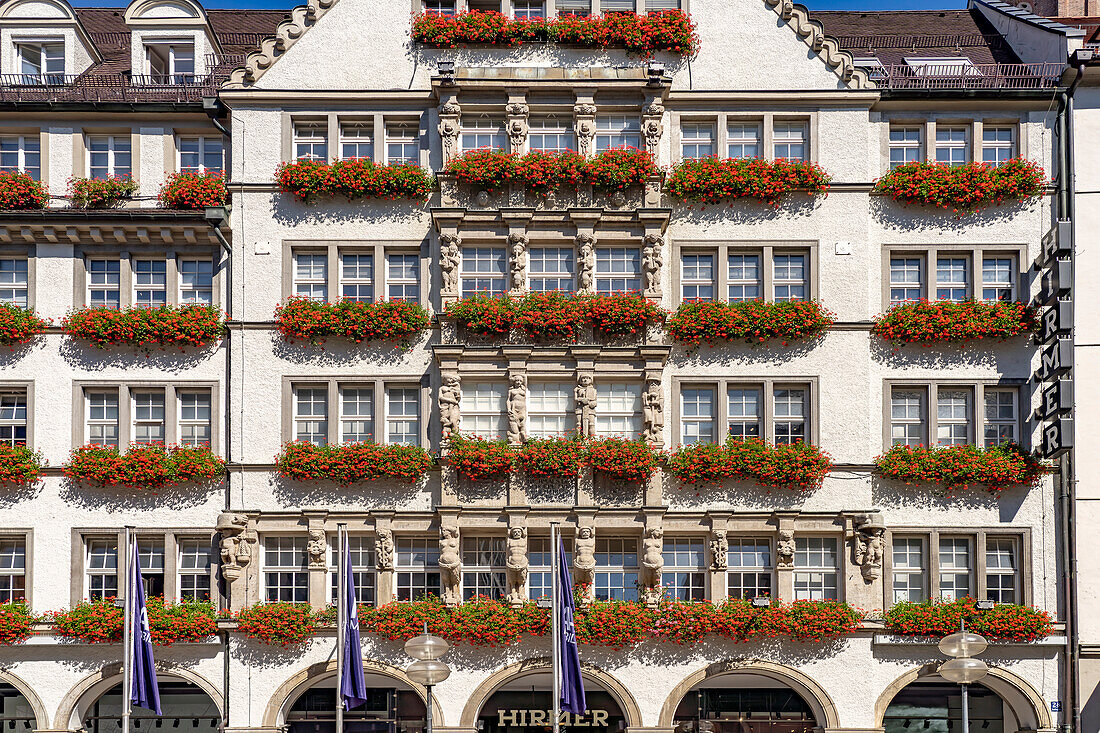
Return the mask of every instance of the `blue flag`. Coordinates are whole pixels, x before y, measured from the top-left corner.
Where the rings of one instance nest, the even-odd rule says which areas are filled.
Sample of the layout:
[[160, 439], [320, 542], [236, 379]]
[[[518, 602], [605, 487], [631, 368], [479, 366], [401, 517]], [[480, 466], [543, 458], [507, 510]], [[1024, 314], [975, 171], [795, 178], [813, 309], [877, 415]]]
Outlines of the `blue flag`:
[[342, 702], [347, 710], [364, 705], [367, 701], [359, 630], [359, 621], [350, 549], [345, 537], [343, 552], [344, 556], [344, 580], [343, 584], [344, 598], [338, 599], [338, 603], [343, 604], [345, 611], [345, 624], [343, 650], [343, 667], [340, 691]]
[[131, 648], [123, 651], [131, 658], [131, 702], [135, 705], [155, 711], [158, 716], [162, 714], [153, 655], [152, 642], [137, 544], [134, 542], [130, 567], [130, 578], [126, 588], [131, 614], [130, 642]]
[[558, 579], [560, 607], [554, 611], [560, 615], [561, 695], [560, 705], [562, 710], [579, 715], [584, 714], [587, 707], [581, 671], [574, 621], [575, 607], [572, 582], [563, 541], [559, 536], [559, 556]]

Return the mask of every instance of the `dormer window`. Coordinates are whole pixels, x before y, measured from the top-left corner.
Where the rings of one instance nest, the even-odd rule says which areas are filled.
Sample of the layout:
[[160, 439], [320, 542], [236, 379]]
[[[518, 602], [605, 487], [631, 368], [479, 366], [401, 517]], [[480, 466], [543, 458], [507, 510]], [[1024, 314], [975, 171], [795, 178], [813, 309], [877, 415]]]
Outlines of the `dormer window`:
[[16, 47], [17, 65], [22, 76], [21, 83], [30, 84], [64, 84], [65, 63], [64, 42], [42, 42], [40, 43], [18, 43]]
[[145, 44], [146, 68], [145, 72], [151, 84], [185, 84], [194, 80], [195, 70], [195, 56], [194, 45], [190, 43], [158, 42]]

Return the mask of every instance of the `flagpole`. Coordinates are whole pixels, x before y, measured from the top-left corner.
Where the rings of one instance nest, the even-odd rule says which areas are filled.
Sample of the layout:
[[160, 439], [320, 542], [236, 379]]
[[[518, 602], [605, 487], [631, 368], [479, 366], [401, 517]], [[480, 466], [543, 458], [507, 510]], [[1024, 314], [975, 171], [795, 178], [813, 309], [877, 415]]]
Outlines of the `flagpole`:
[[132, 526], [127, 525], [124, 529], [124, 551], [120, 552], [123, 575], [124, 612], [123, 633], [122, 733], [130, 733], [130, 719], [132, 708], [132, 668], [133, 658], [132, 617], [133, 613], [132, 594], [132, 570], [131, 566], [132, 544]]
[[345, 598], [347, 591], [345, 580], [346, 567], [345, 563], [346, 523], [337, 523], [337, 530], [338, 579], [337, 588], [337, 627], [336, 658], [337, 664], [335, 682], [336, 708], [336, 733], [344, 733], [344, 702], [342, 698], [342, 685], [345, 665], [344, 652], [347, 618], [347, 612]]
[[560, 589], [559, 526], [557, 522], [550, 522], [551, 538], [551, 568], [552, 643], [552, 727], [553, 733], [560, 733], [561, 677], [561, 633]]

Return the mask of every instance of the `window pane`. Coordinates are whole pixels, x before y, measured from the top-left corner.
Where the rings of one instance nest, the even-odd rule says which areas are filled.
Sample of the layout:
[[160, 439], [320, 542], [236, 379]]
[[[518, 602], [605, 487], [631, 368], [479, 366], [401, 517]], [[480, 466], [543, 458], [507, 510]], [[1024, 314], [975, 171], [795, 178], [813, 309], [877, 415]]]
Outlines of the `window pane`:
[[713, 300], [715, 296], [715, 279], [714, 256], [709, 254], [683, 254], [681, 262], [681, 284], [683, 300]]
[[684, 445], [714, 442], [715, 438], [715, 390], [711, 388], [685, 387], [681, 389], [681, 438]]
[[755, 300], [762, 298], [762, 286], [760, 262], [760, 255], [728, 255], [728, 300], [733, 301]]

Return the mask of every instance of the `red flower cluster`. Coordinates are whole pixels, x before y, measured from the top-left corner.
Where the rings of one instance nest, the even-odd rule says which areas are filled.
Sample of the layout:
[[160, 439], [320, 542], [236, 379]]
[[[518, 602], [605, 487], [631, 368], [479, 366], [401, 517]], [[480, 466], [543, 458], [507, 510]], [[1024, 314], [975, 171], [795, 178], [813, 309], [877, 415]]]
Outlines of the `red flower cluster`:
[[1038, 461], [1014, 443], [984, 448], [968, 445], [931, 448], [923, 446], [895, 445], [874, 461], [877, 471], [885, 478], [911, 484], [937, 484], [950, 491], [967, 489], [972, 485], [985, 485], [989, 491], [995, 492], [1014, 485], [1032, 486], [1038, 479], [1042, 469]]
[[359, 611], [361, 629], [395, 641], [404, 641], [423, 632], [425, 622], [430, 633], [440, 636], [453, 644], [464, 644], [476, 647], [502, 647], [518, 642], [525, 635], [544, 636], [549, 625], [549, 614], [531, 602], [525, 603], [518, 608], [513, 608], [501, 601], [479, 597], [452, 608], [445, 607], [438, 598], [432, 597], [417, 601], [389, 603], [378, 607], [360, 606]]
[[118, 207], [122, 202], [131, 198], [137, 192], [137, 184], [126, 174], [125, 176], [114, 176], [103, 179], [73, 177], [68, 180], [72, 208], [84, 209], [106, 209]]
[[533, 151], [521, 156], [516, 154], [487, 149], [468, 151], [447, 164], [446, 172], [452, 174], [458, 183], [496, 191], [510, 183], [522, 183], [525, 188], [544, 196], [559, 189], [574, 188], [582, 184], [590, 184], [601, 191], [620, 190], [643, 185], [648, 178], [658, 174], [659, 170], [648, 152], [632, 148], [618, 148], [604, 151], [589, 159], [571, 151]]
[[468, 44], [503, 46], [514, 46], [535, 42], [551, 42], [593, 48], [621, 48], [634, 53], [649, 55], [659, 50], [682, 55], [693, 55], [698, 51], [699, 39], [693, 22], [688, 15], [679, 10], [668, 10], [639, 15], [631, 13], [608, 13], [601, 16], [561, 16], [551, 19], [510, 19], [498, 12], [475, 10], [450, 16], [428, 13], [414, 16], [412, 27], [412, 40], [437, 48], [453, 48]]
[[189, 172], [181, 172], [170, 174], [158, 192], [158, 200], [163, 208], [175, 210], [200, 210], [210, 207], [224, 206], [229, 198], [224, 178], [221, 171], [209, 171], [205, 173]]
[[875, 319], [871, 332], [885, 340], [926, 345], [944, 342], [962, 343], [975, 340], [989, 339], [1004, 340], [1024, 334], [1035, 329], [1037, 325], [1033, 308], [1024, 303], [1001, 301], [988, 302], [972, 300], [958, 302], [921, 300], [895, 304]]
[[874, 192], [890, 196], [901, 203], [931, 206], [953, 210], [956, 214], [1001, 204], [1006, 201], [1024, 201], [1040, 196], [1047, 181], [1043, 169], [1039, 164], [1016, 157], [999, 165], [974, 162], [962, 165], [917, 162], [898, 166], [876, 180]]
[[13, 446], [6, 443], [0, 443], [0, 485], [15, 486], [35, 483], [41, 475], [42, 470], [47, 463], [42, 454], [24, 445], [17, 445]]
[[793, 191], [802, 191], [811, 196], [828, 192], [831, 178], [817, 163], [784, 159], [770, 161], [762, 158], [726, 159], [711, 156], [706, 158], [685, 160], [671, 168], [665, 187], [668, 194], [684, 200], [707, 204], [716, 204], [739, 198], [755, 198], [777, 208], [783, 196]]
[[613, 338], [644, 334], [647, 326], [660, 321], [664, 318], [664, 312], [650, 300], [633, 293], [625, 294], [587, 296], [586, 305], [589, 320], [596, 333]]
[[275, 460], [278, 473], [288, 479], [307, 482], [330, 481], [345, 486], [357, 483], [382, 479], [394, 479], [408, 483], [416, 482], [431, 466], [431, 458], [423, 448], [416, 446], [363, 442], [320, 446], [304, 442], [293, 442], [286, 444]]
[[365, 198], [426, 200], [435, 186], [433, 179], [424, 169], [414, 164], [379, 164], [363, 159], [338, 160], [330, 164], [311, 160], [300, 160], [281, 164], [276, 171], [276, 181], [282, 191], [293, 195], [304, 203], [311, 203], [320, 197], [344, 196], [350, 201]]
[[452, 434], [449, 439], [448, 449], [445, 458], [447, 463], [455, 468], [457, 472], [471, 480], [499, 479], [508, 474], [515, 458], [515, 449], [506, 442], [499, 440], [487, 440], [479, 438]]
[[819, 447], [801, 442], [790, 444], [770, 445], [757, 438], [727, 440], [726, 445], [701, 443], [679, 448], [669, 456], [668, 471], [688, 485], [719, 484], [725, 480], [752, 481], [764, 487], [807, 490], [819, 487], [831, 465], [831, 457]]
[[22, 600], [17, 602], [0, 604], [0, 645], [10, 645], [22, 643], [30, 636], [33, 625], [37, 619], [28, 611], [26, 604]]
[[[156, 645], [164, 646], [179, 642], [198, 642], [213, 636], [216, 631], [214, 608], [211, 603], [194, 601], [169, 604], [162, 597], [150, 596], [146, 600], [152, 642]], [[67, 611], [54, 612], [49, 616], [58, 635], [91, 643], [116, 643], [122, 638], [124, 610], [114, 604], [113, 598], [81, 603]]]
[[523, 338], [536, 342], [575, 342], [581, 337], [583, 328], [594, 328], [603, 336], [618, 337], [643, 333], [647, 324], [658, 321], [664, 314], [650, 301], [635, 294], [595, 295], [550, 292], [529, 294], [520, 298], [510, 296], [494, 297], [478, 294], [447, 304], [446, 317], [454, 320], [468, 335], [505, 340], [515, 328]]
[[520, 448], [516, 457], [517, 466], [529, 477], [536, 478], [576, 477], [585, 458], [585, 443], [577, 437], [561, 437], [557, 438], [528, 439]]
[[114, 486], [126, 486], [149, 489], [188, 484], [195, 485], [209, 485], [222, 480], [225, 472], [225, 461], [204, 446], [191, 446], [132, 443], [124, 455], [114, 446], [88, 445], [73, 449], [63, 471], [72, 481], [101, 487]]
[[735, 341], [758, 343], [780, 339], [784, 345], [791, 341], [813, 338], [823, 333], [835, 320], [835, 316], [816, 301], [790, 301], [770, 302], [753, 300], [737, 302], [707, 301], [686, 301], [668, 318], [667, 329], [672, 338], [687, 345], [692, 351], [704, 343], [709, 346]]
[[33, 310], [10, 303], [0, 303], [0, 345], [12, 346], [27, 343], [44, 332], [51, 323], [35, 314]]
[[203, 305], [165, 305], [156, 307], [117, 309], [102, 307], [90, 307], [71, 312], [62, 320], [62, 326], [69, 335], [90, 341], [98, 348], [124, 344], [143, 349], [176, 347], [183, 351], [186, 347], [204, 348], [222, 335], [224, 328], [223, 314], [218, 307]]
[[426, 310], [418, 304], [406, 301], [363, 302], [344, 299], [335, 304], [295, 296], [276, 308], [274, 317], [276, 328], [287, 341], [302, 340], [318, 346], [329, 338], [337, 338], [358, 343], [369, 341], [387, 341], [406, 348], [416, 335], [429, 327], [430, 319]]
[[49, 201], [49, 195], [45, 184], [24, 172], [0, 172], [0, 210], [36, 210], [45, 208]]
[[647, 480], [657, 467], [659, 455], [647, 442], [639, 440], [631, 440], [620, 438], [602, 438], [589, 441], [586, 450], [586, 463], [594, 470], [618, 481], [629, 482], [639, 482]]
[[965, 620], [967, 629], [994, 641], [1009, 642], [1032, 642], [1050, 635], [1052, 619], [1048, 613], [1034, 608], [1012, 604], [997, 604], [990, 610], [979, 610], [973, 598], [967, 597], [951, 602], [902, 602], [895, 605], [886, 612], [884, 618], [887, 628], [898, 634], [941, 637], [959, 631], [961, 622]]
[[281, 602], [272, 602], [254, 605], [241, 611], [237, 617], [239, 630], [247, 636], [263, 643], [285, 647], [303, 645], [316, 631], [317, 621], [308, 604]]

